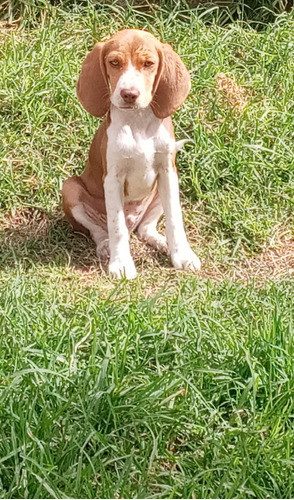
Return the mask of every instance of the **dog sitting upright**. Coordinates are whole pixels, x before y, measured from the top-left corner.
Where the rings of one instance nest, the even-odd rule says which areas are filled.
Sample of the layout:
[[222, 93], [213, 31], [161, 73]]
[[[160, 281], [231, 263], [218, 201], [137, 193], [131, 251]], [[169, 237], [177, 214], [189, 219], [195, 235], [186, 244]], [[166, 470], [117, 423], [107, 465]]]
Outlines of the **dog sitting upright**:
[[[103, 261], [109, 258], [109, 273], [115, 277], [135, 278], [136, 271], [129, 247], [129, 232], [134, 230], [139, 238], [158, 250], [169, 254], [173, 265], [176, 269], [189, 269], [193, 271], [200, 269], [200, 261], [190, 248], [184, 230], [179, 197], [178, 177], [175, 160], [177, 149], [171, 116], [183, 103], [190, 89], [189, 73], [179, 57], [168, 44], [160, 43], [151, 33], [133, 29], [127, 29], [118, 32], [107, 41], [97, 43], [83, 63], [77, 86], [77, 95], [84, 108], [93, 115], [99, 117], [106, 115], [92, 142], [86, 167], [82, 175], [69, 178], [64, 183], [62, 191], [64, 211], [74, 229], [90, 234], [96, 244], [98, 257]], [[157, 232], [157, 222], [164, 211], [166, 221], [166, 238]]]

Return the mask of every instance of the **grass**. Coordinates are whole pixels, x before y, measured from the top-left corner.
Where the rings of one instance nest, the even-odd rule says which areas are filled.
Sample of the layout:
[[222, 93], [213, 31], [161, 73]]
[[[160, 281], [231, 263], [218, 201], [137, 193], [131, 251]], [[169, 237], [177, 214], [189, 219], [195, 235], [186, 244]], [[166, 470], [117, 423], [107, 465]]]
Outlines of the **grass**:
[[[0, 107], [3, 118], [0, 124], [0, 222], [1, 228], [0, 279], [0, 422], [0, 498], [126, 498], [130, 497], [175, 498], [293, 498], [293, 289], [293, 212], [294, 56], [293, 13], [279, 15], [272, 24], [258, 26], [237, 19], [224, 25], [223, 11], [161, 6], [153, 11], [94, 4], [53, 6], [44, 2], [37, 7], [27, 3], [19, 22], [3, 22], [0, 37]], [[75, 84], [83, 59], [96, 40], [107, 36], [123, 27], [140, 27], [173, 44], [190, 70], [193, 82], [191, 95], [174, 118], [177, 137], [194, 139], [178, 156], [185, 223], [192, 245], [203, 259], [204, 271], [198, 276], [172, 271], [167, 259], [141, 245], [133, 237], [132, 248], [139, 276], [133, 283], [111, 281], [96, 260], [93, 244], [84, 236], [74, 235], [59, 210], [62, 180], [83, 170], [90, 142], [99, 122], [81, 109], [75, 94]], [[278, 267], [283, 260], [283, 272], [273, 273], [274, 280], [266, 279], [270, 258]], [[235, 283], [231, 278], [236, 275], [243, 278]]]
[[142, 283], [123, 284], [102, 298], [100, 290], [93, 287], [81, 290], [78, 280], [67, 283], [55, 276], [50, 283], [31, 277], [17, 275], [1, 290], [3, 340], [1, 352], [2, 378], [1, 413], [1, 462], [2, 486], [5, 497], [68, 497], [85, 498], [141, 497], [186, 498], [233, 497], [250, 498], [263, 497], [292, 498], [293, 470], [293, 329], [292, 314], [293, 288], [291, 283], [272, 285], [261, 291], [226, 282], [216, 286], [193, 279], [187, 280], [176, 278], [151, 298], [142, 298]]
[[[204, 219], [203, 236], [214, 246], [214, 255], [234, 252], [237, 244], [240, 250], [258, 250], [269, 237], [277, 224], [294, 224], [291, 216], [293, 209], [293, 90], [293, 15], [283, 15], [264, 32], [258, 33], [248, 26], [235, 23], [224, 29], [215, 23], [209, 27], [192, 11], [190, 15], [175, 10], [169, 14], [162, 9], [154, 16], [131, 10], [115, 9], [114, 16], [110, 8], [100, 9], [89, 6], [84, 16], [79, 11], [67, 13], [53, 9], [51, 13], [45, 12], [41, 25], [28, 29], [3, 31], [4, 61], [1, 81], [3, 114], [1, 155], [5, 168], [1, 170], [1, 206], [7, 214], [14, 206], [32, 206], [50, 211], [60, 203], [60, 188], [65, 178], [83, 169], [90, 141], [97, 126], [97, 121], [82, 110], [75, 96], [75, 84], [83, 58], [96, 39], [107, 36], [123, 26], [148, 28], [165, 41], [171, 41], [189, 67], [193, 81], [193, 92], [175, 118], [177, 136], [192, 138], [195, 145], [187, 145], [185, 151], [180, 154], [178, 160], [183, 192], [193, 203], [197, 211], [197, 219]], [[249, 102], [242, 113], [230, 105], [222, 91], [217, 86], [218, 73], [224, 73], [249, 90]], [[219, 244], [225, 240], [225, 248]]]

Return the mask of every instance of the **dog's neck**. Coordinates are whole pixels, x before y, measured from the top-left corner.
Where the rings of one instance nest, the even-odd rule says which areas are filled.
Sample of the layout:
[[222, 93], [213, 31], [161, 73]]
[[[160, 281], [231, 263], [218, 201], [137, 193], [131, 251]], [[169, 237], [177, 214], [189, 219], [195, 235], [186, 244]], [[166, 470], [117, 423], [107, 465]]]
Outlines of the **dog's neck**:
[[158, 119], [154, 114], [150, 106], [145, 107], [147, 108], [127, 109], [121, 109], [111, 104], [110, 109], [110, 114], [111, 122], [123, 126], [128, 125], [132, 130], [136, 129], [145, 130], [145, 131], [150, 128], [150, 126], [158, 127], [162, 122], [162, 120]]

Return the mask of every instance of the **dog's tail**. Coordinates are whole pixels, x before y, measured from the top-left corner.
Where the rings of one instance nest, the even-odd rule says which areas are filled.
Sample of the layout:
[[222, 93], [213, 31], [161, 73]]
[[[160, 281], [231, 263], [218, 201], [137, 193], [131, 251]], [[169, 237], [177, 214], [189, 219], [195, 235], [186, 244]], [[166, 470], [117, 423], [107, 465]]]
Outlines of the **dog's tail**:
[[187, 143], [193, 143], [194, 141], [190, 139], [185, 139], [177, 141], [176, 140], [175, 147], [176, 153]]

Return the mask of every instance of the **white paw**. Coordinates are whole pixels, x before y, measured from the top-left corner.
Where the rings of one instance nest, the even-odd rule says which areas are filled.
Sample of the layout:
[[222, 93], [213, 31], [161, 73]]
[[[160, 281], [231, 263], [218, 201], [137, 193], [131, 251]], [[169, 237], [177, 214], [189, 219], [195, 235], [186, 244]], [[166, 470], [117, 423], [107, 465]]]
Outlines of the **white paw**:
[[165, 236], [162, 235], [156, 231], [152, 232], [139, 232], [139, 230], [137, 234], [139, 239], [143, 241], [156, 250], [164, 254], [167, 254], [168, 250], [167, 240]]
[[150, 239], [150, 241], [147, 241], [147, 243], [160, 252], [164, 254], [167, 254], [168, 252], [168, 247], [166, 237], [161, 235], [158, 233], [156, 236], [156, 237]]
[[201, 267], [201, 263], [199, 258], [197, 256], [191, 249], [190, 247], [186, 248], [187, 249], [177, 251], [177, 252], [172, 255], [171, 256], [172, 263], [174, 268], [177, 269], [190, 270], [194, 272], [199, 271]]
[[101, 242], [102, 243], [97, 244], [96, 250], [96, 254], [100, 261], [104, 262], [108, 261], [110, 255], [109, 246], [109, 241], [110, 240], [106, 239]]
[[150, 236], [148, 239], [146, 238], [145, 242], [150, 246], [156, 250], [164, 254], [166, 254], [168, 253], [168, 249], [166, 237], [159, 234], [159, 233], [155, 236]]
[[112, 277], [116, 278], [120, 278], [124, 277], [127, 279], [133, 279], [135, 278], [137, 274], [135, 266], [133, 261], [131, 257], [127, 258], [129, 259], [124, 259], [123, 261], [119, 259], [115, 260], [114, 261], [109, 263], [109, 272]]

